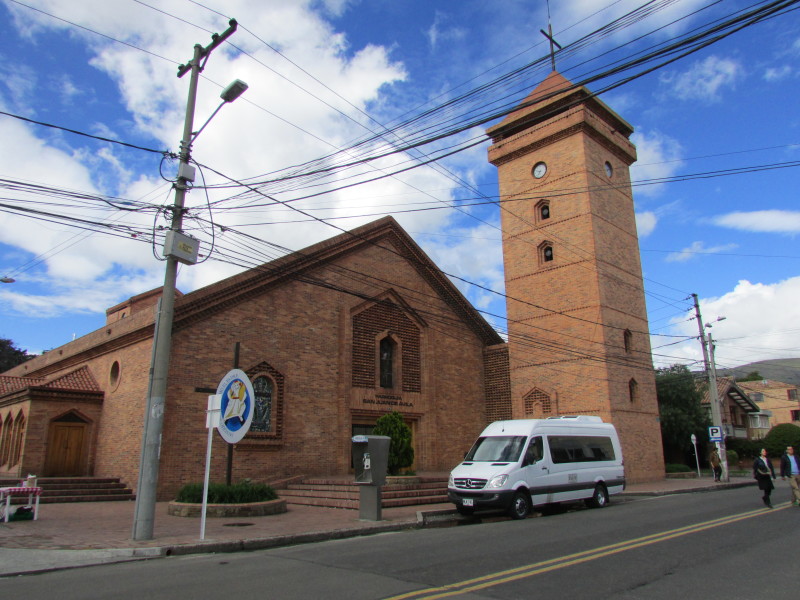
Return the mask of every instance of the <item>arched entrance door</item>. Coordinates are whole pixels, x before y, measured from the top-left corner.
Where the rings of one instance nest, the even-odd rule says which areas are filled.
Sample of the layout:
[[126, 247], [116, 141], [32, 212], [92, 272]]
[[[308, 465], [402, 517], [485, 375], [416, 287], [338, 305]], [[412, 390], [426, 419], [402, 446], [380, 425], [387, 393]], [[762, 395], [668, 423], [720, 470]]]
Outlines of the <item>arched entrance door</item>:
[[84, 470], [89, 424], [75, 413], [70, 413], [50, 422], [48, 439], [47, 454], [45, 465], [45, 476], [80, 476], [85, 474]]

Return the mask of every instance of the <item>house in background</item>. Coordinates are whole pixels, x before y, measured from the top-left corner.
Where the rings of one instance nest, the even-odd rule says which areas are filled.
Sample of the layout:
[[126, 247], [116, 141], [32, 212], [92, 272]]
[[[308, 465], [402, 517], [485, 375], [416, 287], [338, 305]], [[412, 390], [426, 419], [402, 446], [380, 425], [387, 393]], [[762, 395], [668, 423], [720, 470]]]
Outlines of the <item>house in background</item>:
[[[731, 378], [722, 377], [717, 379], [717, 393], [722, 402], [722, 425], [726, 438], [747, 439], [760, 439], [764, 437], [771, 427], [770, 422], [771, 413], [753, 402], [746, 391]], [[701, 403], [711, 417], [711, 401], [708, 386], [707, 385]]]
[[771, 412], [771, 426], [786, 423], [790, 423], [800, 426], [800, 402], [796, 385], [773, 380], [760, 380], [760, 381], [737, 382], [738, 387], [746, 392], [751, 400], [763, 411]]

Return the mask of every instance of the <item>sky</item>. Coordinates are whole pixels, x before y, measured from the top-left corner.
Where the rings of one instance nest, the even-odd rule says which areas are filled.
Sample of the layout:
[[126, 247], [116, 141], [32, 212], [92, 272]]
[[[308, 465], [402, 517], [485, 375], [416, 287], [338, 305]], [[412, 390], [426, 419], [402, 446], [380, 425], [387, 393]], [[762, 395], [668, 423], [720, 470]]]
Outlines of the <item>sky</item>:
[[639, 157], [631, 172], [655, 367], [681, 363], [697, 369], [703, 361], [692, 295], [698, 296], [704, 322], [711, 324], [719, 368], [800, 355], [800, 185], [800, 110], [800, 4], [680, 57], [685, 50], [637, 67], [631, 60], [772, 2], [692, 0], [543, 0], [224, 0], [0, 1], [0, 276], [15, 281], [0, 284], [0, 336], [33, 354], [49, 350], [104, 326], [106, 308], [164, 283], [160, 247], [168, 221], [190, 78], [177, 76], [178, 66], [190, 61], [195, 44], [205, 47], [236, 18], [238, 29], [210, 53], [199, 82], [193, 132], [221, 105], [220, 90], [237, 78], [250, 86], [238, 100], [222, 107], [193, 142], [191, 156], [198, 163], [195, 188], [187, 194], [186, 232], [201, 240], [200, 264], [180, 267], [177, 287], [185, 293], [391, 213], [501, 334], [505, 309], [496, 169], [487, 162], [485, 131], [550, 73], [549, 44], [540, 31], [550, 24], [561, 49], [555, 56], [557, 69], [572, 82], [582, 82], [632, 125]]

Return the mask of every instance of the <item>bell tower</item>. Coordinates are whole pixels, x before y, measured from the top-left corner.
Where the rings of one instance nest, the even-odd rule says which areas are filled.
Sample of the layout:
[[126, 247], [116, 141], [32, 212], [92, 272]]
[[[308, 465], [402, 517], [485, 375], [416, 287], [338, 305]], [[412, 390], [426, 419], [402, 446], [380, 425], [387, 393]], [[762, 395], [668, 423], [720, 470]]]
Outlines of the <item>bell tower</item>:
[[629, 170], [637, 155], [629, 138], [634, 128], [583, 87], [575, 86], [554, 70], [510, 115], [487, 131], [492, 139], [488, 160], [498, 168], [507, 305], [512, 414], [514, 418], [544, 418], [557, 415], [592, 414], [614, 423], [621, 437], [627, 478], [631, 481], [663, 479], [664, 467], [655, 384]]

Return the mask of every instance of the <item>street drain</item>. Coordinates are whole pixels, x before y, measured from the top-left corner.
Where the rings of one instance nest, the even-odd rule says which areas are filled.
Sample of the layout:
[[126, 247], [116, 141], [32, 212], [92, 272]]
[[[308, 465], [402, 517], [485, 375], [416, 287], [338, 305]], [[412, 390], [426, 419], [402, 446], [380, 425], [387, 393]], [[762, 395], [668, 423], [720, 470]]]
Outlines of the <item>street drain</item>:
[[222, 526], [229, 527], [245, 527], [254, 525], [254, 523], [241, 522], [237, 523], [236, 522], [234, 523], [226, 523]]

